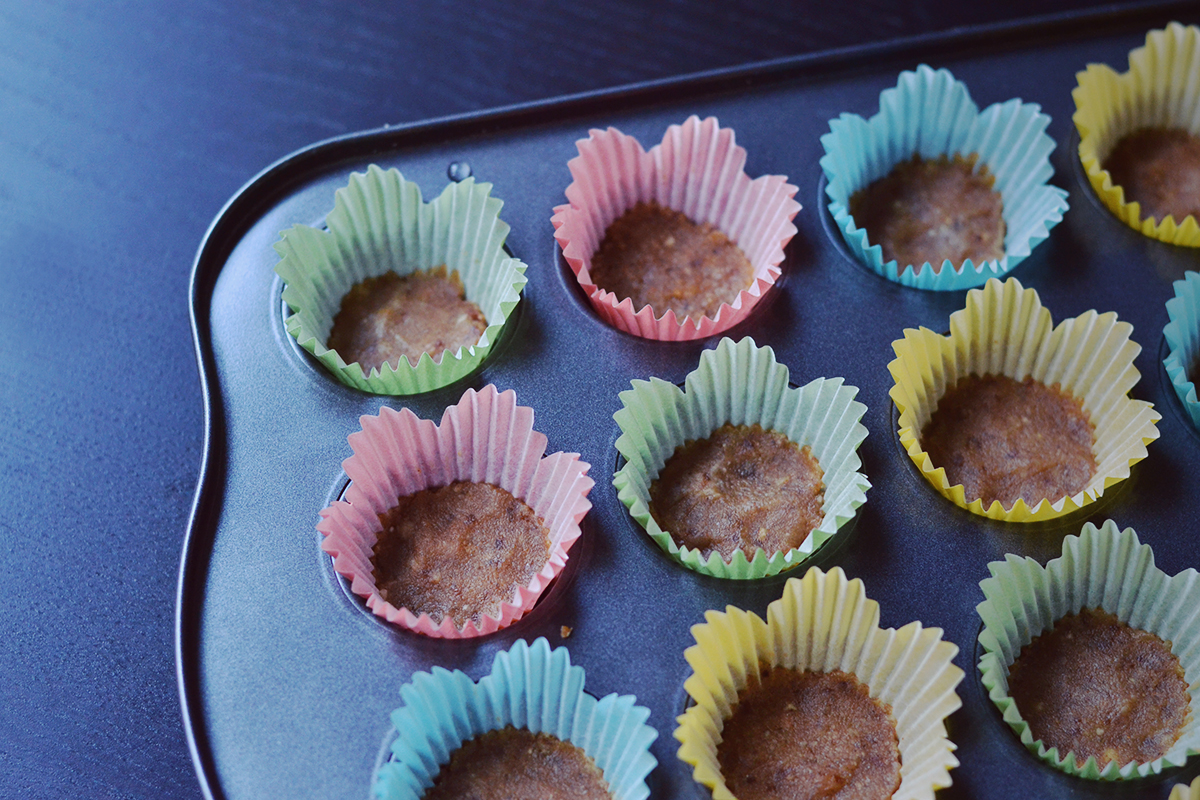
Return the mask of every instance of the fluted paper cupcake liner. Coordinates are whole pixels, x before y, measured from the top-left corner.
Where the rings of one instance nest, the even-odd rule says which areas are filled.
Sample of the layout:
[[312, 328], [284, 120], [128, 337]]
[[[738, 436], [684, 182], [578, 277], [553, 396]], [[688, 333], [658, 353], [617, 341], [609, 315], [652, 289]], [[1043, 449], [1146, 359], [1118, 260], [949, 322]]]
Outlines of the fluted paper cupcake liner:
[[[819, 160], [826, 177], [830, 211], [845, 242], [857, 259], [877, 274], [906, 286], [931, 290], [958, 290], [978, 286], [1013, 269], [1046, 237], [1068, 207], [1066, 191], [1047, 184], [1053, 170], [1048, 159], [1056, 144], [1044, 132], [1051, 119], [1040, 112], [1040, 106], [1015, 99], [989, 106], [981, 112], [970, 97], [967, 87], [948, 71], [922, 65], [915, 71], [902, 71], [896, 87], [880, 93], [880, 111], [868, 120], [848, 112], [829, 122], [831, 131], [820, 138], [826, 154]], [[870, 242], [867, 231], [857, 225], [849, 210], [851, 195], [888, 174], [898, 164], [918, 154], [924, 159], [978, 153], [976, 172], [986, 166], [1003, 201], [1002, 215], [1006, 225], [1003, 257], [977, 264], [968, 259], [963, 264], [903, 265], [893, 259], [884, 263], [881, 244]]]
[[[381, 408], [379, 416], [361, 416], [362, 430], [347, 437], [354, 454], [342, 463], [351, 482], [344, 497], [321, 511], [317, 529], [325, 536], [321, 548], [333, 557], [335, 570], [351, 581], [352, 592], [365, 598], [370, 611], [403, 628], [434, 637], [465, 638], [493, 632], [522, 617], [567, 562], [569, 548], [580, 535], [580, 522], [592, 505], [586, 498], [594, 482], [585, 475], [590, 466], [575, 454], [559, 452], [543, 457], [548, 439], [533, 429], [533, 409], [517, 405], [515, 393], [486, 385], [479, 393], [469, 388], [457, 404], [446, 409], [439, 424], [418, 418], [412, 411]], [[495, 484], [529, 505], [549, 532], [550, 557], [526, 587], [519, 587], [510, 600], [501, 604], [500, 617], [485, 615], [479, 625], [469, 620], [457, 623], [451, 616], [436, 624], [428, 614], [395, 607], [380, 595], [373, 576], [372, 553], [382, 527], [378, 516], [396, 505], [398, 498], [428, 488], [448, 485], [459, 480]]]
[[1176, 784], [1173, 788], [1168, 800], [1200, 800], [1200, 776], [1192, 781], [1190, 785], [1180, 784]]
[[[284, 232], [274, 246], [281, 258], [274, 270], [286, 281], [283, 297], [293, 312], [286, 320], [287, 331], [342, 383], [370, 393], [397, 395], [416, 394], [445, 386], [475, 370], [488, 355], [525, 284], [525, 265], [502, 250], [510, 227], [498, 218], [503, 203], [490, 195], [491, 183], [475, 183], [472, 178], [450, 185], [433, 202], [423, 203], [418, 185], [405, 179], [395, 168], [385, 171], [372, 164], [365, 173], [352, 173], [349, 184], [335, 193], [334, 208], [326, 218], [327, 232], [299, 224]], [[342, 355], [325, 346], [344, 295], [359, 282], [393, 271], [402, 276], [443, 265], [461, 278], [466, 299], [479, 306], [488, 325], [477, 343], [454, 352], [446, 351], [437, 359], [423, 353], [414, 367], [406, 357], [366, 372], [358, 362], [347, 364]]]
[[[1098, 499], [1108, 487], [1128, 477], [1130, 466], [1146, 457], [1146, 445], [1160, 435], [1154, 423], [1161, 418], [1150, 403], [1127, 396], [1140, 377], [1132, 362], [1142, 348], [1130, 339], [1132, 325], [1118, 321], [1115, 312], [1099, 313], [1093, 310], [1053, 326], [1049, 311], [1043, 307], [1036, 290], [1023, 288], [1018, 280], [1010, 278], [1004, 282], [990, 280], [983, 289], [967, 292], [966, 307], [950, 316], [950, 334], [945, 336], [926, 329], [905, 329], [903, 339], [892, 342], [897, 358], [887, 365], [895, 382], [889, 393], [900, 412], [898, 433], [901, 443], [926, 479], [943, 495], [962, 508], [995, 519], [1017, 522], [1044, 520], [1070, 513]], [[1082, 492], [1059, 499], [1044, 499], [1031, 507], [1021, 498], [1008, 510], [997, 500], [985, 509], [981, 500], [967, 501], [962, 483], [951, 486], [942, 467], [932, 463], [919, 438], [945, 392], [960, 379], [971, 375], [1004, 375], [1020, 382], [1029, 376], [1048, 386], [1055, 384], [1080, 401], [1095, 429], [1093, 451], [1097, 465], [1096, 473]]]
[[1187, 271], [1184, 280], [1174, 281], [1175, 296], [1166, 302], [1170, 322], [1164, 328], [1164, 334], [1169, 350], [1164, 365], [1175, 391], [1193, 424], [1200, 429], [1200, 402], [1197, 397], [1196, 386], [1189, 376], [1189, 372], [1200, 359], [1200, 273]]
[[[988, 565], [992, 576], [980, 583], [986, 600], [976, 607], [985, 625], [979, 639], [984, 651], [979, 663], [982, 680], [992, 700], [1024, 744], [1044, 762], [1064, 772], [1089, 779], [1112, 780], [1157, 774], [1165, 767], [1180, 765], [1200, 749], [1200, 577], [1194, 568], [1170, 577], [1156, 567], [1150, 546], [1141, 544], [1131, 527], [1121, 531], [1111, 519], [1098, 529], [1091, 523], [1084, 524], [1080, 535], [1064, 538], [1062, 555], [1043, 567], [1032, 559], [1012, 555]], [[1163, 757], [1148, 763], [1131, 762], [1123, 766], [1110, 761], [1102, 770], [1093, 756], [1080, 768], [1073, 753], [1060, 753], [1034, 737], [1008, 692], [1008, 671], [1024, 646], [1051, 628], [1058, 619], [1085, 609], [1099, 607], [1134, 628], [1147, 631], [1170, 643], [1172, 653], [1179, 658], [1189, 688], [1190, 710], [1179, 738]]]
[[1153, 217], [1142, 218], [1140, 203], [1126, 201], [1123, 187], [1114, 184], [1103, 163], [1121, 138], [1143, 127], [1181, 128], [1200, 136], [1200, 28], [1172, 23], [1163, 30], [1151, 30], [1146, 37], [1146, 44], [1129, 53], [1129, 71], [1119, 74], [1107, 65], [1090, 63], [1086, 70], [1077, 73], [1077, 86], [1072, 93], [1077, 109], [1073, 117], [1080, 136], [1079, 157], [1091, 184], [1103, 203], [1123, 222], [1147, 236], [1176, 245], [1200, 247], [1200, 221], [1191, 215], [1179, 220], [1168, 217], [1156, 223]]
[[[702, 120], [692, 115], [681, 125], [670, 125], [661, 143], [646, 151], [636, 139], [614, 128], [590, 130], [588, 138], [577, 142], [580, 155], [567, 163], [574, 182], [565, 190], [568, 203], [555, 207], [552, 222], [565, 258], [598, 315], [611, 326], [634, 335], [657, 340], [689, 340], [717, 334], [740, 322], [779, 277], [784, 247], [797, 230], [791, 221], [801, 207], [793, 198], [797, 190], [782, 176], [763, 176], [752, 180], [745, 172], [746, 150], [735, 143], [735, 134], [712, 117]], [[600, 246], [609, 225], [637, 203], [652, 201], [680, 212], [697, 224], [710, 223], [737, 244], [755, 269], [752, 284], [722, 306], [713, 317], [678, 319], [673, 310], [633, 307], [632, 299], [618, 297], [591, 282], [591, 258]]]
[[[736, 343], [725, 337], [714, 350], [703, 352], [698, 368], [687, 375], [683, 389], [657, 378], [632, 382], [633, 388], [619, 394], [624, 407], [613, 415], [622, 432], [615, 445], [627, 463], [613, 475], [619, 497], [650, 537], [677, 562], [701, 573], [723, 578], [752, 579], [774, 574], [798, 566], [854, 516], [871, 484], [861, 472], [857, 449], [868, 433], [859, 421], [867, 408], [853, 399], [859, 389], [844, 384], [842, 378], [819, 378], [799, 388], [790, 388], [788, 367], [776, 361], [772, 348], [758, 347], [750, 337]], [[770, 554], [759, 548], [749, 555], [739, 548], [728, 563], [715, 550], [707, 559], [697, 550], [679, 546], [649, 513], [650, 486], [677, 447], [688, 441], [705, 438], [724, 424], [754, 425], [781, 433], [800, 446], [808, 445], [824, 473], [825, 490], [821, 523], [798, 548]]]
[[862, 580], [849, 581], [839, 567], [826, 574], [813, 566], [802, 579], [788, 579], [782, 597], [768, 605], [766, 619], [729, 605], [725, 612], [707, 611], [706, 622], [691, 628], [697, 643], [684, 653], [693, 671], [684, 688], [694, 703], [678, 720], [675, 736], [680, 742], [679, 758], [693, 767], [694, 779], [712, 790], [714, 800], [735, 800], [721, 774], [716, 751], [726, 719], [730, 717], [740, 691], [758, 679], [762, 671], [776, 666], [821, 672], [839, 670], [850, 673], [867, 686], [871, 697], [890, 706], [897, 730], [901, 760], [901, 784], [893, 796], [896, 800], [932, 799], [936, 789], [951, 785], [949, 770], [958, 765], [943, 720], [962, 704], [955, 690], [964, 673], [951, 663], [959, 648], [942, 639], [942, 631], [913, 622], [899, 629], [879, 628], [879, 604], [867, 598]]
[[461, 672], [436, 667], [430, 672], [418, 672], [400, 691], [404, 704], [391, 715], [398, 736], [392, 746], [392, 757], [379, 771], [374, 788], [376, 800], [418, 800], [433, 783], [441, 767], [449, 761], [452, 753], [473, 737], [510, 726], [550, 735], [579, 747], [600, 768], [614, 800], [642, 800], [650, 795], [645, 779], [657, 762], [649, 750], [658, 733], [646, 723], [650, 711], [636, 704], [636, 697], [611, 694], [600, 700], [584, 692], [585, 674], [581, 667], [572, 665], [566, 648], [551, 649], [543, 637], [528, 645], [523, 639], [496, 655], [492, 671], [477, 683]]

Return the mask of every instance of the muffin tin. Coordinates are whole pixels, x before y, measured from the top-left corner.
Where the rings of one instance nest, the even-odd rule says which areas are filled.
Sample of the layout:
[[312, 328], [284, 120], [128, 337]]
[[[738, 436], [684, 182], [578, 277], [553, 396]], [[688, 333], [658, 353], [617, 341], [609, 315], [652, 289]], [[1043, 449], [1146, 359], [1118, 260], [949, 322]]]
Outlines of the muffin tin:
[[[589, 129], [613, 125], [647, 143], [690, 115], [716, 116], [748, 151], [748, 173], [787, 175], [802, 205], [777, 284], [728, 336], [771, 346], [796, 383], [836, 376], [859, 388], [868, 435], [859, 452], [871, 486], [854, 522], [809, 562], [863, 580], [886, 628], [919, 620], [959, 647], [962, 707], [947, 720], [959, 765], [942, 797], [1167, 797], [1172, 785], [1200, 773], [1200, 758], [1158, 777], [1109, 786], [1065, 776], [1039, 763], [1004, 723], [979, 681], [978, 604], [988, 564], [1010, 552], [1048, 562], [1087, 519], [1133, 527], [1169, 575], [1200, 564], [1200, 441], [1162, 366], [1167, 301], [1186, 270], [1200, 270], [1200, 251], [1160, 243], [1127, 227], [1098, 202], [1078, 162], [1071, 95], [1076, 72], [1097, 61], [1122, 69], [1149, 29], [1175, 18], [1195, 23], [1195, 6], [1175, 4], [990, 27], [806, 57], [464, 117], [355, 134], [308, 147], [263, 171], [225, 206], [196, 256], [190, 301], [206, 405], [206, 456], [183, 556], [177, 602], [177, 661], [185, 725], [203, 789], [212, 797], [366, 797], [387, 749], [401, 685], [416, 672], [440, 665], [479, 678], [518, 638], [566, 645], [594, 695], [635, 694], [657, 732], [652, 798], [706, 798], [676, 754], [675, 719], [686, 707], [684, 653], [705, 610], [733, 605], [762, 615], [790, 574], [743, 582], [704, 577], [671, 561], [630, 517], [612, 485], [620, 392], [653, 375], [678, 384], [719, 337], [683, 343], [645, 341], [601, 322], [561, 257], [549, 217], [572, 179], [566, 166]], [[1017, 96], [1049, 113], [1055, 184], [1069, 191], [1070, 209], [1048, 239], [1012, 272], [1059, 320], [1095, 308], [1133, 324], [1141, 379], [1131, 393], [1159, 409], [1161, 435], [1128, 479], [1081, 512], [1050, 522], [1020, 525], [987, 520], [952, 505], [920, 476], [899, 444], [887, 366], [906, 327], [945, 331], [966, 293], [911, 290], [874, 275], [851, 256], [826, 208], [820, 137], [839, 113], [874, 114], [881, 91], [920, 62], [950, 69], [981, 107]], [[333, 569], [316, 527], [319, 511], [341, 495], [348, 481], [341, 467], [360, 416], [402, 406], [435, 420], [467, 390], [490, 384], [515, 391], [555, 450], [579, 453], [592, 467], [592, 505], [565, 569], [528, 616], [496, 634], [465, 641], [442, 641], [399, 630], [374, 617]], [[406, 398], [377, 397], [341, 385], [288, 335], [274, 243], [292, 224], [320, 225], [349, 174], [373, 164], [400, 169], [430, 200], [454, 177], [471, 173], [503, 200], [510, 252], [527, 264], [529, 283], [503, 334], [480, 370], [443, 389]]]

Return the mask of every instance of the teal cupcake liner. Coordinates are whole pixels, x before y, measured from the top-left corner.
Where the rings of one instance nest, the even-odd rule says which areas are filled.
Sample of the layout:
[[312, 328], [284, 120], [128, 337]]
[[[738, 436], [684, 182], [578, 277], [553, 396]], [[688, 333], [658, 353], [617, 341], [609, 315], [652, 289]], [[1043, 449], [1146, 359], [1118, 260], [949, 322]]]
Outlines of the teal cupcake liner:
[[[1003, 276], [1024, 260], [1060, 220], [1067, 207], [1067, 192], [1046, 183], [1054, 172], [1048, 159], [1056, 144], [1045, 132], [1050, 120], [1037, 105], [1014, 99], [978, 110], [966, 87], [947, 70], [920, 65], [916, 71], [901, 72], [897, 86], [880, 93], [880, 112], [868, 120], [848, 112], [829, 122], [831, 131], [820, 138], [826, 154], [819, 160], [827, 180], [828, 209], [852, 254], [875, 273], [903, 285], [928, 290], [960, 290], [983, 285], [989, 278]], [[977, 153], [976, 172], [985, 165], [995, 179], [994, 187], [1002, 197], [1006, 229], [1003, 258], [975, 264], [969, 259], [962, 264], [944, 263], [936, 274], [932, 265], [900, 265], [895, 259], [884, 263], [881, 245], [869, 242], [867, 231], [857, 226], [848, 209], [851, 195], [888, 174], [895, 165], [918, 154], [925, 159]]]
[[1183, 404], [1193, 425], [1200, 429], [1200, 403], [1195, 385], [1189, 376], [1189, 371], [1200, 358], [1200, 272], [1186, 271], [1184, 280], [1174, 281], [1175, 296], [1165, 303], [1170, 321], [1164, 328], [1164, 334], [1169, 350], [1164, 365], [1176, 393]]
[[[844, 384], [843, 378], [818, 378], [799, 388], [789, 387], [789, 369], [777, 361], [771, 347], [758, 347], [750, 337], [735, 343], [724, 337], [714, 349], [702, 353], [698, 368], [687, 376], [683, 388], [657, 378], [632, 382], [633, 388], [619, 394], [624, 407], [613, 415], [622, 432], [615, 446], [627, 462], [615, 473], [613, 483], [631, 515], [673, 560], [700, 573], [720, 578], [752, 579], [773, 575], [801, 564], [850, 520], [865, 501], [870, 482], [858, 470], [862, 466], [856, 450], [868, 433], [860, 421], [867, 407], [853, 400], [859, 389]], [[823, 521], [799, 547], [785, 552], [767, 553], [759, 547], [750, 555], [739, 549], [728, 563], [715, 551], [706, 558], [699, 551], [678, 545], [649, 514], [649, 487], [677, 447], [688, 441], [705, 438], [725, 423], [753, 425], [780, 432], [800, 446], [808, 445], [824, 473]]]
[[[434, 201], [423, 203], [418, 185], [404, 179], [399, 171], [371, 165], [365, 173], [352, 173], [349, 184], [335, 193], [334, 208], [326, 218], [326, 231], [299, 224], [283, 232], [274, 246], [281, 259], [275, 268], [286, 284], [282, 297], [293, 312], [286, 320], [287, 332], [344, 384], [374, 394], [405, 395], [428, 391], [448, 385], [474, 371], [490, 353], [526, 282], [525, 265], [502, 250], [510, 227], [498, 218], [503, 202], [490, 196], [491, 183], [475, 183], [472, 178], [448, 185]], [[466, 298], [479, 306], [488, 324], [477, 344], [444, 354], [436, 361], [426, 352], [414, 367], [406, 358], [367, 373], [358, 362], [347, 364], [342, 356], [325, 345], [343, 297], [358, 282], [393, 271], [402, 276], [443, 265], [461, 276]]]
[[584, 692], [584, 669], [572, 665], [566, 648], [552, 649], [543, 637], [530, 644], [523, 640], [496, 655], [491, 673], [476, 683], [461, 671], [434, 667], [431, 672], [419, 672], [400, 689], [404, 705], [391, 714], [397, 737], [391, 747], [392, 758], [379, 769], [372, 793], [377, 800], [417, 800], [431, 787], [442, 766], [463, 743], [486, 732], [510, 726], [551, 735], [579, 747], [600, 768], [614, 800], [642, 800], [650, 794], [645, 778], [658, 763], [649, 750], [658, 732], [647, 724], [649, 710], [635, 704], [635, 697], [610, 694], [600, 700]]
[[[1188, 757], [1200, 752], [1200, 574], [1192, 568], [1170, 577], [1155, 566], [1151, 547], [1141, 544], [1132, 528], [1122, 530], [1110, 519], [1098, 529], [1091, 523], [1085, 524], [1079, 536], [1067, 536], [1063, 543], [1063, 554], [1043, 567], [1032, 559], [1007, 554], [1005, 561], [988, 564], [992, 576], [980, 584], [986, 599], [976, 607], [984, 626], [979, 638], [984, 651], [978, 665], [990, 698], [1024, 745], [1042, 761], [1065, 773], [1092, 780], [1115, 780], [1142, 777], [1184, 764]], [[1172, 653], [1180, 660], [1190, 697], [1190, 711], [1178, 739], [1163, 757], [1147, 763], [1107, 764], [1101, 769], [1093, 756], [1078, 766], [1073, 752], [1061, 753], [1035, 738], [1008, 691], [1008, 670], [1024, 647], [1066, 615], [1097, 607], [1135, 628], [1147, 631], [1170, 643]]]

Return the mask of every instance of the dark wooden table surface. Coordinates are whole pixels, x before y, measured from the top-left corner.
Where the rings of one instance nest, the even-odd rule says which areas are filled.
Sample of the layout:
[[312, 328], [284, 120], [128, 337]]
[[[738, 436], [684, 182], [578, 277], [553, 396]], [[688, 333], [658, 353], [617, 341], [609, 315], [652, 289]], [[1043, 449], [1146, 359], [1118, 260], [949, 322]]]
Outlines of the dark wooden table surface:
[[184, 797], [200, 795], [181, 724], [172, 644], [174, 599], [181, 545], [198, 477], [203, 444], [203, 406], [188, 319], [187, 282], [198, 243], [223, 203], [259, 170], [297, 148], [337, 134], [807, 52], [1094, 5], [1084, 0], [1025, 0], [988, 6], [927, 0], [904, 4], [873, 0], [844, 3], [600, 2], [589, 4], [354, 0], [64, 3], [59, 0], [7, 0], [0, 10], [0, 509], [0, 797]]

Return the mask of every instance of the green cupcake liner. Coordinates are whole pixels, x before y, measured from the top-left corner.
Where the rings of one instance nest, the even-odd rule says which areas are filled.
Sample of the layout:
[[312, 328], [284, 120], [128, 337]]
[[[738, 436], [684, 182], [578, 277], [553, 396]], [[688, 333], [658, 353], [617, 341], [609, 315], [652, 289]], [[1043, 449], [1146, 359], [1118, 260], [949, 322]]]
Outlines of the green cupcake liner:
[[[686, 376], [684, 389], [657, 378], [632, 382], [633, 388], [619, 394], [624, 407], [613, 415], [622, 432], [615, 446], [627, 462], [615, 473], [613, 482], [620, 499], [645, 531], [675, 561], [700, 573], [720, 578], [753, 579], [773, 575], [801, 564], [855, 515], [856, 509], [865, 502], [869, 481], [857, 470], [862, 466], [856, 450], [868, 433], [860, 421], [867, 407], [853, 400], [859, 389], [844, 384], [842, 378], [818, 378], [799, 388], [789, 387], [789, 369], [777, 361], [770, 347], [758, 347], [750, 337], [736, 342], [724, 337], [715, 349], [702, 353], [698, 368]], [[758, 547], [749, 557], [739, 548], [728, 563], [715, 551], [706, 560], [699, 551], [678, 545], [649, 514], [649, 487], [675, 449], [687, 441], [705, 438], [726, 423], [761, 426], [781, 433], [800, 446], [808, 445], [824, 473], [823, 521], [799, 547], [785, 552], [768, 553]]]
[[[1098, 528], [1087, 522], [1079, 535], [1065, 537], [1062, 555], [1043, 567], [1032, 559], [1008, 555], [1004, 561], [988, 564], [992, 577], [980, 582], [986, 601], [976, 606], [985, 626], [979, 637], [984, 653], [978, 665], [990, 698], [1025, 746], [1044, 762], [1068, 774], [1094, 780], [1118, 780], [1157, 774], [1167, 767], [1182, 765], [1190, 755], [1200, 752], [1200, 574], [1192, 568], [1171, 577], [1155, 567], [1151, 547], [1141, 544], [1132, 528], [1121, 531], [1111, 519]], [[1180, 659], [1191, 700], [1189, 713], [1179, 738], [1163, 757], [1148, 763], [1108, 764], [1101, 769], [1093, 756], [1079, 767], [1073, 752], [1063, 754], [1035, 739], [1008, 692], [1008, 671], [1022, 648], [1064, 616], [1097, 606], [1134, 628], [1147, 631], [1170, 643], [1172, 653]]]
[[[287, 331], [344, 384], [374, 394], [408, 395], [443, 387], [474, 371], [488, 355], [525, 286], [525, 265], [502, 250], [510, 227], [498, 218], [503, 202], [490, 196], [492, 186], [469, 179], [450, 185], [432, 202], [423, 203], [418, 185], [404, 179], [399, 171], [371, 165], [365, 173], [352, 173], [348, 186], [336, 191], [334, 208], [326, 218], [327, 232], [299, 224], [284, 232], [274, 246], [281, 259], [274, 269], [286, 282], [283, 297], [294, 313], [286, 319]], [[402, 357], [395, 368], [388, 364], [367, 374], [358, 362], [347, 364], [341, 355], [325, 346], [343, 296], [358, 282], [393, 271], [402, 276], [444, 265], [461, 276], [466, 298], [480, 307], [488, 326], [475, 345], [444, 353], [438, 361], [423, 353], [415, 367]]]

